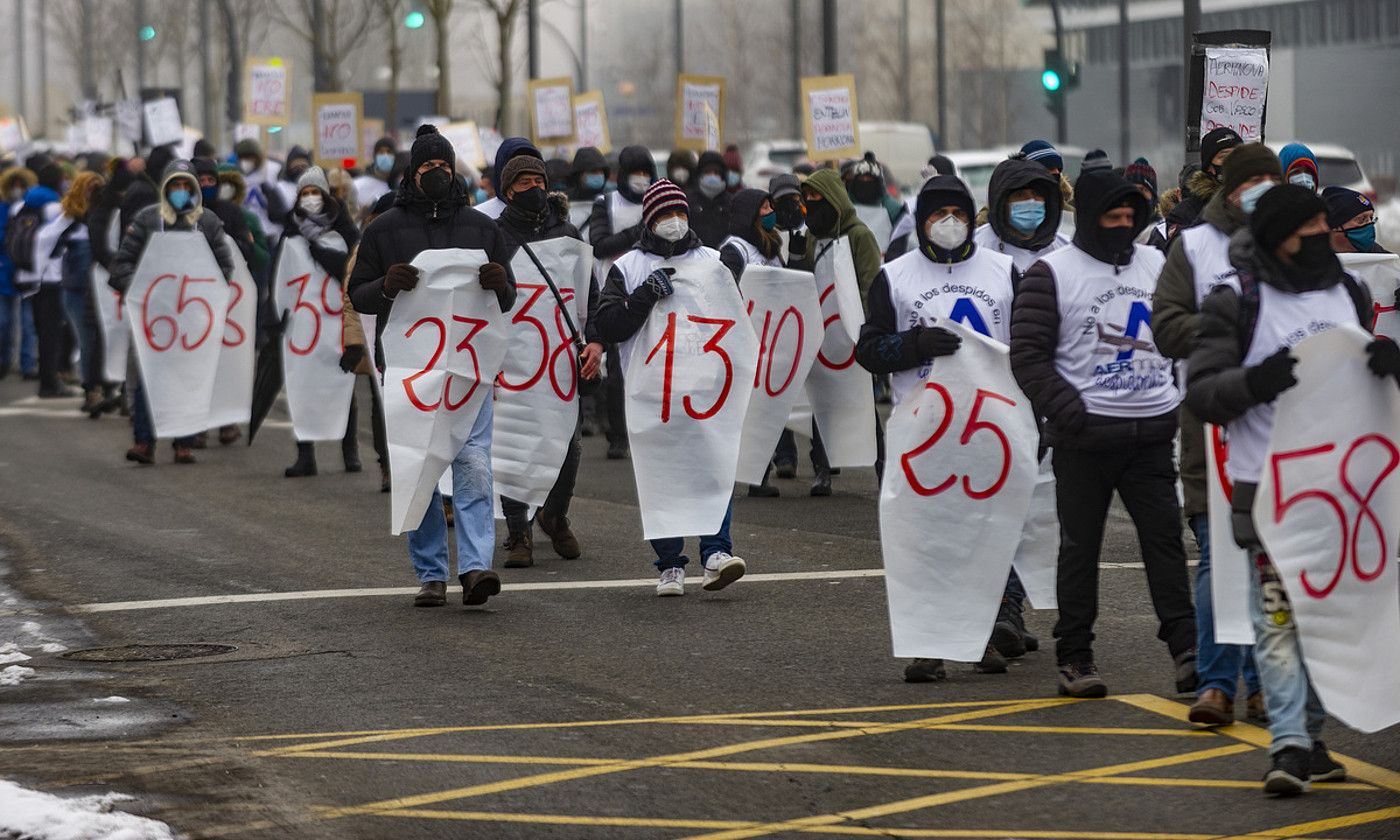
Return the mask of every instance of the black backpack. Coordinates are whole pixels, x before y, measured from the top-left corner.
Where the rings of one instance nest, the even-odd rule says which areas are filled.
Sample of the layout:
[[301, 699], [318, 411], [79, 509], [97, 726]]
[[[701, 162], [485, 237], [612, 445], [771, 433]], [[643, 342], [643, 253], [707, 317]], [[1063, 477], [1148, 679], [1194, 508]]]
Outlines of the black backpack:
[[35, 270], [35, 243], [38, 231], [44, 224], [44, 207], [25, 204], [9, 221], [6, 229], [4, 242], [5, 250], [16, 270], [31, 272]]

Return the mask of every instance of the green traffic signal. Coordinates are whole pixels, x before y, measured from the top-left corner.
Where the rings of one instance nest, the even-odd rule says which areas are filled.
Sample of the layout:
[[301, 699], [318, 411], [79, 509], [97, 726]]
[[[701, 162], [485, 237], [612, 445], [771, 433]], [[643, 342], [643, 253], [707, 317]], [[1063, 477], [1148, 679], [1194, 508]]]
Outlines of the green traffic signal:
[[1047, 68], [1042, 72], [1041, 80], [1043, 88], [1048, 92], [1056, 92], [1061, 88], [1062, 82], [1060, 74], [1058, 71], [1052, 68]]
[[139, 31], [139, 37], [141, 41], [146, 42], [153, 40], [156, 36], [156, 30], [153, 26], [145, 25]]
[[411, 11], [405, 16], [404, 21], [405, 27], [411, 30], [415, 30], [421, 28], [425, 22], [425, 17], [423, 13], [419, 11]]

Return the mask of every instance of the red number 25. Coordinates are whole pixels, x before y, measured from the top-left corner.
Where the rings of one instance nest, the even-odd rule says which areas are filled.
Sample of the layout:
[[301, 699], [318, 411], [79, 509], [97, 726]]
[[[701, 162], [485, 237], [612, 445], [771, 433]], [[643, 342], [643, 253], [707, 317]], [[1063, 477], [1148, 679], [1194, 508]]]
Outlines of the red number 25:
[[[995, 496], [1005, 484], [1009, 475], [1012, 454], [1009, 440], [1001, 427], [994, 423], [979, 419], [985, 402], [988, 398], [1013, 406], [1018, 405], [1015, 401], [1002, 395], [978, 388], [969, 416], [959, 439], [959, 445], [966, 447], [975, 433], [985, 430], [996, 438], [1002, 451], [1002, 464], [996, 479], [985, 489], [973, 489], [967, 475], [960, 477], [963, 491], [970, 499], [981, 500]], [[943, 404], [942, 418], [934, 431], [923, 443], [903, 454], [900, 461], [905, 476], [911, 488], [920, 495], [928, 497], [941, 494], [957, 484], [958, 476], [951, 474], [941, 482], [932, 486], [924, 484], [916, 473], [912, 461], [936, 445], [947, 431], [953, 420], [953, 399], [945, 386], [935, 382], [927, 382], [924, 387], [938, 394]]]

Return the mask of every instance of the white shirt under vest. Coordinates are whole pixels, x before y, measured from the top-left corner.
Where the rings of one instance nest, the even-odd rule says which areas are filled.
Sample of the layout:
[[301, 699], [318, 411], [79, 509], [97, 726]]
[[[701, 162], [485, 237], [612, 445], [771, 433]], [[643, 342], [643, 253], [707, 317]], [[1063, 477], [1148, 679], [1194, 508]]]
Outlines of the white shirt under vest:
[[1034, 262], [1068, 244], [1070, 240], [1062, 232], [1057, 232], [1051, 242], [1039, 250], [1030, 250], [1001, 240], [989, 223], [978, 227], [972, 240], [981, 248], [998, 252], [1011, 257], [1018, 271], [1024, 274]]

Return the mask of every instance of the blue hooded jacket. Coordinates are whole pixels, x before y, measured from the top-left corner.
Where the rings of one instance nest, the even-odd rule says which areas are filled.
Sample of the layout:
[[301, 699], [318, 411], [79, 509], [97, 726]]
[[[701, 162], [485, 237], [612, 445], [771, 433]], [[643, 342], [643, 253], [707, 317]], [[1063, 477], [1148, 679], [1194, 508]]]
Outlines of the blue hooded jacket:
[[[47, 205], [60, 200], [61, 196], [53, 188], [37, 185], [27, 190], [22, 200], [24, 207], [42, 208]], [[13, 281], [14, 267], [8, 254], [0, 247], [0, 296], [14, 296], [17, 292]], [[9, 208], [5, 208], [5, 212], [0, 212], [0, 242], [3, 242], [9, 223]]]
[[510, 159], [521, 154], [525, 154], [543, 160], [542, 154], [527, 137], [509, 137], [504, 140], [496, 152], [492, 174], [492, 185], [499, 188], [503, 168]]

